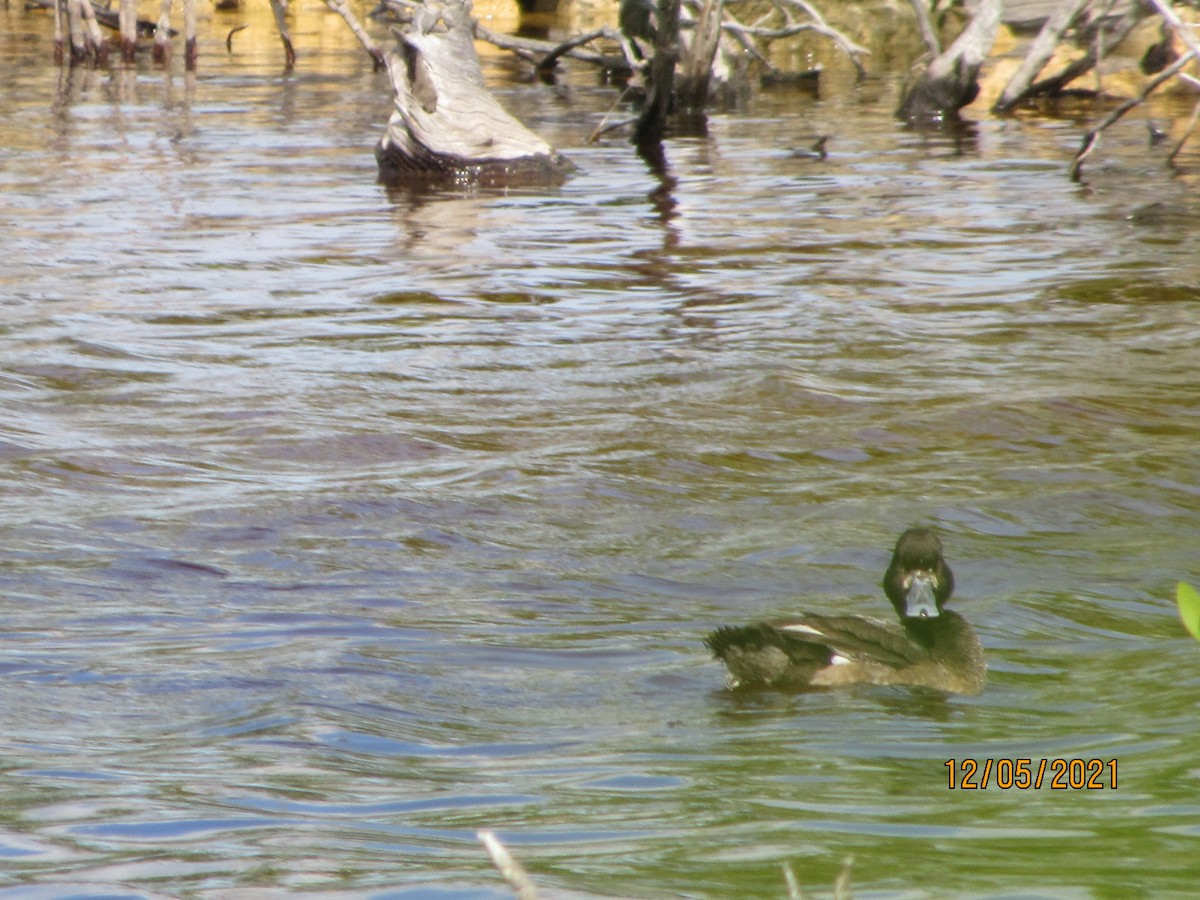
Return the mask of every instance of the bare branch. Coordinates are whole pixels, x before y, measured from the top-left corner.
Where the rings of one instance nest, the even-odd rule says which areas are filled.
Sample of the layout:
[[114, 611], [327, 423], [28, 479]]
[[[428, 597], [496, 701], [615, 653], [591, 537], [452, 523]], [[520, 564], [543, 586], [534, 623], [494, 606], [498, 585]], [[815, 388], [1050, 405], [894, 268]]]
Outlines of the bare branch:
[[790, 865], [786, 861], [782, 865], [783, 874], [788, 891], [789, 900], [804, 900], [802, 891], [798, 881]]
[[576, 36], [563, 42], [548, 52], [537, 65], [539, 72], [547, 73], [553, 70], [559, 58], [577, 48], [600, 38], [614, 38], [613, 32], [607, 27], [601, 27], [590, 32]]
[[[1064, 67], [1060, 72], [1036, 82], [1029, 86], [1013, 103], [1032, 97], [1058, 94], [1070, 83], [1093, 68], [1099, 60], [1096, 43], [1090, 40], [1088, 51], [1085, 55]], [[1125, 13], [1106, 29], [1110, 37], [1107, 43], [1109, 47], [1117, 47], [1137, 25], [1142, 17], [1137, 4], [1131, 4]], [[1089, 34], [1095, 29], [1105, 28], [1103, 16], [1095, 17], [1087, 30]]]
[[545, 58], [553, 55], [555, 59], [566, 56], [610, 70], [633, 70], [627, 59], [615, 57], [611, 55], [582, 50], [582, 44], [601, 37], [620, 42], [620, 37], [609, 28], [598, 29], [599, 34], [593, 33], [585, 41], [574, 38], [563, 43], [555, 43], [496, 33], [477, 20], [473, 24], [475, 37], [501, 49], [509, 50], [539, 68], [544, 67]]
[[854, 65], [860, 78], [866, 73], [858, 56], [870, 56], [870, 51], [856, 44], [836, 29], [829, 26], [818, 10], [805, 0], [771, 0], [778, 6], [790, 5], [802, 10], [810, 19], [814, 26], [811, 30], [834, 41], [849, 57]]
[[1063, 0], [1044, 24], [1038, 35], [1031, 43], [1024, 59], [1005, 87], [1001, 95], [992, 108], [996, 112], [1004, 112], [1013, 108], [1026, 94], [1032, 81], [1045, 65], [1052, 55], [1063, 34], [1090, 0]]
[[[757, 61], [771, 71], [776, 71], [776, 68], [751, 38], [752, 29], [758, 26], [746, 26], [733, 16], [726, 6], [722, 29], [731, 35], [745, 51], [755, 57]], [[763, 21], [764, 17], [758, 21]], [[736, 27], [726, 27], [732, 25]]]
[[1197, 57], [1189, 52], [1160, 73], [1156, 77], [1146, 84], [1138, 96], [1125, 101], [1113, 110], [1096, 126], [1085, 134], [1081, 147], [1070, 166], [1069, 173], [1072, 180], [1079, 181], [1083, 160], [1090, 154], [1097, 144], [1102, 131], [1121, 119], [1129, 111], [1142, 103], [1151, 93]]
[[518, 900], [537, 900], [538, 894], [535, 886], [523, 868], [510, 854], [494, 833], [489, 830], [479, 830], [476, 835], [488, 852], [494, 864], [514, 892]]
[[249, 25], [244, 23], [234, 27], [228, 32], [225, 43], [228, 53], [233, 53], [233, 36], [237, 33], [250, 27]]
[[854, 861], [854, 856], [847, 856], [843, 863], [843, 867], [836, 880], [834, 886], [834, 900], [850, 900], [850, 881], [851, 871]]
[[341, 16], [360, 43], [372, 58], [374, 62], [374, 67], [376, 71], [382, 70], [386, 65], [383, 52], [373, 42], [351, 10], [347, 0], [325, 0], [326, 5], [332, 10]]
[[293, 44], [291, 40], [285, 16], [285, 9], [283, 0], [270, 0], [270, 3], [280, 38], [284, 48], [286, 68], [290, 71], [294, 67], [296, 56]]
[[1200, 102], [1194, 108], [1188, 124], [1183, 134], [1175, 145], [1167, 158], [1168, 162], [1172, 162], [1182, 149], [1191, 136], [1200, 120]]
[[922, 37], [928, 51], [934, 57], [938, 56], [942, 51], [938, 37], [934, 29], [925, 0], [911, 0], [911, 4], [915, 12]]
[[835, 29], [815, 22], [796, 23], [777, 28], [766, 28], [746, 25], [728, 20], [722, 23], [722, 29], [732, 34], [756, 37], [768, 40], [790, 37], [807, 31], [811, 31], [831, 39], [845, 51], [860, 75], [864, 74], [864, 69], [857, 57], [861, 55], [869, 55], [869, 50], [856, 45]]

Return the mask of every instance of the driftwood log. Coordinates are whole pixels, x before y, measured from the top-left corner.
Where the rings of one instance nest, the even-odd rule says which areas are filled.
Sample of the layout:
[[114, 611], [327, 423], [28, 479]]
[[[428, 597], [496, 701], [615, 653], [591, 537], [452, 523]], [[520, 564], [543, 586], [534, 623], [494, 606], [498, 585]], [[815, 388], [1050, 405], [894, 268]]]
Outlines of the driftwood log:
[[415, 10], [409, 28], [395, 31], [397, 47], [384, 55], [394, 91], [394, 111], [376, 152], [381, 180], [387, 183], [434, 179], [468, 183], [502, 184], [562, 181], [575, 167], [548, 144], [509, 114], [487, 90], [473, 42], [473, 27], [469, 0], [446, 0], [442, 3], [426, 2]]

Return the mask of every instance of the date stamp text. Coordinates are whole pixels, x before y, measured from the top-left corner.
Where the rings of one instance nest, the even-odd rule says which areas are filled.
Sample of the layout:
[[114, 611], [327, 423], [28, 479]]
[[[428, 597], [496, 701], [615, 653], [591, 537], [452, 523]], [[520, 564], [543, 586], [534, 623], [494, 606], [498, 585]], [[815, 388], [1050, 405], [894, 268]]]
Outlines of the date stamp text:
[[975, 758], [947, 759], [944, 764], [948, 771], [948, 786], [950, 790], [973, 790], [991, 787], [1022, 790], [1047, 788], [1053, 790], [1085, 790], [1118, 789], [1118, 759], [1012, 758]]

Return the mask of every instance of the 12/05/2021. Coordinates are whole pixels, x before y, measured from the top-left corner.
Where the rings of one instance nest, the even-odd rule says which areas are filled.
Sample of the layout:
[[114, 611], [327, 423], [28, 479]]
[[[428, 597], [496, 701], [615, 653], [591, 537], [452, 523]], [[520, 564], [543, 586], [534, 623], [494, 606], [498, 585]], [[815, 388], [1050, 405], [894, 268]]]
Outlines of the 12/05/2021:
[[1026, 789], [1081, 790], [1116, 789], [1118, 763], [1116, 758], [1107, 761], [1096, 758], [1089, 759], [969, 758], [947, 759], [944, 764], [948, 771], [948, 788], [962, 790], [985, 789], [992, 786], [1002, 789]]

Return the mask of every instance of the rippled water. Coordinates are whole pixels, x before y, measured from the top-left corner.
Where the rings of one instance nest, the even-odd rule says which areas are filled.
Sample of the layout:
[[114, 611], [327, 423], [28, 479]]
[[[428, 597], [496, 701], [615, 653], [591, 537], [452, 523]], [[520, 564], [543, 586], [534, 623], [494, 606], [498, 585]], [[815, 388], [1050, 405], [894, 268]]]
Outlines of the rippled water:
[[[298, 15], [299, 67], [286, 75], [268, 33], [224, 54], [225, 18], [210, 22], [199, 72], [56, 70], [43, 21], [14, 7], [0, 12], [0, 238], [1, 744], [0, 897], [509, 897], [474, 835], [494, 828], [549, 895], [784, 897], [783, 862], [807, 888], [827, 892], [849, 854], [856, 896], [1109, 897], [1186, 895], [1194, 888], [1200, 823], [1196, 712], [1200, 649], [1182, 633], [1171, 600], [1176, 579], [1200, 580], [1200, 275], [1192, 173], [1166, 171], [1135, 121], [1107, 137], [1078, 186], [1064, 172], [1082, 126], [1072, 119], [984, 119], [964, 137], [907, 132], [888, 116], [897, 87], [886, 79], [826, 96], [768, 93], [712, 118], [708, 136], [669, 143], [670, 181], [661, 183], [620, 137], [584, 143], [614, 98], [583, 69], [557, 89], [534, 84], [502, 56], [488, 62], [499, 96], [582, 167], [560, 190], [391, 194], [376, 183], [372, 146], [388, 113], [385, 86], [348, 42], [327, 37], [317, 3]], [[699, 641], [709, 627], [805, 608], [881, 612], [878, 582], [894, 535], [918, 520], [940, 528], [961, 589], [958, 609], [979, 627], [992, 675], [982, 697], [942, 699], [899, 689], [733, 697]], [[946, 759], [1117, 759], [1118, 789], [949, 790]], [[834, 135], [824, 163], [788, 157], [820, 131]]]

